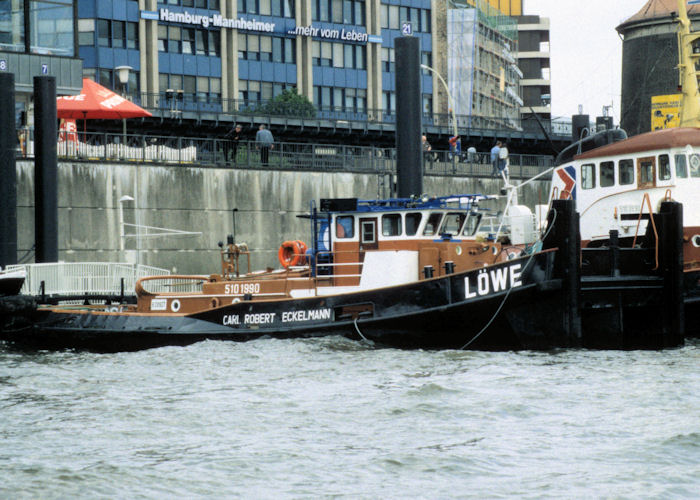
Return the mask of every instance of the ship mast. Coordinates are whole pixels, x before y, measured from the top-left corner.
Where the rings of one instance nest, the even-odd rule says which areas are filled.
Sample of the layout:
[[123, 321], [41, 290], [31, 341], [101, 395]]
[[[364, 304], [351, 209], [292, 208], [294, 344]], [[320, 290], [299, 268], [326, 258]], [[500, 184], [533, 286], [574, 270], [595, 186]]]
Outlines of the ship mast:
[[700, 39], [700, 32], [691, 32], [691, 23], [687, 13], [686, 0], [678, 0], [678, 20], [679, 24], [678, 37], [680, 85], [682, 92], [680, 112], [680, 127], [700, 127], [700, 92], [698, 86], [698, 77], [700, 73], [696, 68], [696, 64], [700, 64], [700, 44], [696, 46], [698, 52], [694, 52], [694, 43]]

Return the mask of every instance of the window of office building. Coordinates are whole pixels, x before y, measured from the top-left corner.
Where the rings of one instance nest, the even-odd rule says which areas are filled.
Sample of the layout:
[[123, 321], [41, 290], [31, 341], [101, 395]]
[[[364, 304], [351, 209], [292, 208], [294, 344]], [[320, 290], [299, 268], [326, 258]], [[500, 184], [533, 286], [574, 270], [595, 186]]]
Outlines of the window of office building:
[[396, 5], [390, 5], [381, 3], [380, 8], [380, 17], [381, 27], [385, 29], [400, 29], [403, 23], [410, 23], [414, 32], [422, 32], [431, 33], [430, 18], [430, 11], [426, 9], [413, 8], [407, 7], [400, 7]]
[[294, 0], [271, 0], [271, 15], [278, 17], [295, 18], [295, 4]]
[[260, 0], [238, 0], [238, 14], [248, 13], [249, 14], [257, 14], [261, 13], [259, 5]]
[[[432, 54], [429, 52], [421, 52], [421, 64], [428, 67], [432, 67]], [[422, 69], [422, 74], [425, 75], [430, 76], [431, 72], [427, 69]]]
[[322, 86], [314, 86], [314, 103], [317, 107], [327, 109], [331, 108], [336, 111], [343, 111], [362, 112], [366, 111], [366, 89], [337, 88]]
[[108, 88], [113, 88], [113, 72], [111, 69], [99, 68], [96, 73], [97, 81], [100, 84]]
[[395, 92], [385, 91], [383, 94], [383, 104], [382, 108], [384, 111], [391, 112], [395, 111], [396, 107], [395, 98]]
[[111, 37], [112, 39], [111, 30], [111, 24], [109, 20], [101, 19], [97, 19], [98, 46], [103, 47], [111, 47]]
[[260, 101], [261, 94], [260, 91], [260, 82], [251, 80], [239, 80], [239, 99], [246, 101], [252, 101], [256, 102]]
[[[75, 56], [73, 0], [0, 0], [0, 50], [16, 52], [25, 52], [66, 56]], [[29, 12], [29, 37], [25, 31], [25, 5]]]
[[432, 95], [430, 94], [423, 94], [422, 99], [423, 112], [426, 113], [432, 113], [433, 109], [433, 102]]
[[216, 102], [221, 100], [221, 79], [214, 77], [198, 77], [186, 75], [159, 73], [159, 88], [161, 93], [168, 91], [166, 90], [182, 91], [182, 97], [184, 102]]
[[95, 45], [95, 19], [78, 19], [78, 41], [80, 46], [91, 46], [91, 47]]
[[43, 54], [45, 53], [66, 56], [75, 56], [74, 45], [74, 37], [73, 4], [72, 0], [59, 0], [43, 1], [25, 0], [29, 2], [30, 30], [30, 51]]
[[382, 48], [381, 50], [382, 64], [381, 62], [382, 71], [387, 72], [394, 72], [395, 68], [394, 53], [394, 48]]
[[185, 54], [195, 54], [195, 29], [189, 28], [182, 28], [182, 52]]
[[293, 64], [296, 60], [295, 39], [284, 38], [259, 35], [249, 35], [239, 32], [238, 37], [238, 57], [242, 60], [259, 61], [257, 60], [287, 63]]
[[[209, 31], [191, 28], [183, 28], [175, 26], [158, 25], [158, 50], [162, 52], [203, 55], [220, 57], [220, 33], [217, 31]], [[129, 32], [129, 25], [137, 23], [127, 23], [127, 36]], [[136, 36], [138, 31], [135, 25], [133, 31]], [[131, 41], [130, 35], [127, 39], [127, 44]]]
[[[79, 38], [79, 45], [84, 46], [94, 46], [94, 38], [95, 26], [97, 26], [97, 38], [98, 46], [103, 47], [138, 49], [138, 23], [133, 22], [115, 21], [103, 19], [80, 19], [78, 22]], [[165, 46], [167, 39], [167, 27], [163, 26], [163, 31], [159, 26], [159, 51], [161, 46]]]
[[193, 7], [205, 9], [215, 10], [219, 10], [220, 6], [220, 0], [161, 0], [160, 3], [171, 5], [176, 5], [186, 7]]
[[22, 5], [15, 7], [15, 3], [11, 0], [4, 0], [0, 2], [0, 50], [16, 52], [23, 52], [25, 48], [24, 11]]
[[339, 43], [312, 41], [312, 61], [313, 65], [330, 67], [356, 69], [366, 69], [366, 49], [364, 45], [347, 44]]
[[364, 25], [366, 17], [365, 10], [365, 0], [311, 0], [312, 12], [312, 21], [331, 22], [341, 24], [345, 24]]

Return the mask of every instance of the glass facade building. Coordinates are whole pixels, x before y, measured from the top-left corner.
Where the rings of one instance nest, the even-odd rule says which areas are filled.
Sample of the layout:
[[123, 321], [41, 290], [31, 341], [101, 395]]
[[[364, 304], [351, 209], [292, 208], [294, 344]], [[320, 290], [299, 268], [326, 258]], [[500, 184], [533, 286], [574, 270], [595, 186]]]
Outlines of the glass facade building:
[[77, 56], [77, 43], [76, 28], [77, 4], [72, 0], [0, 0], [0, 72], [11, 72], [15, 74], [16, 96], [16, 126], [21, 127], [27, 125], [31, 118], [31, 107], [34, 76], [45, 75], [55, 76], [58, 93], [75, 93], [81, 88], [82, 74], [82, 65]]
[[[78, 57], [82, 62], [82, 75], [116, 91], [129, 93], [147, 107], [162, 106], [163, 100], [178, 100], [182, 112], [191, 107], [225, 113], [264, 103], [292, 87], [312, 102], [322, 117], [370, 119], [394, 113], [396, 92], [394, 40], [404, 35], [420, 38], [421, 63], [433, 70], [424, 69], [421, 76], [423, 112], [447, 115], [451, 110], [439, 75], [449, 80], [449, 88], [461, 101], [454, 106], [460, 113], [474, 113], [475, 94], [479, 96], [478, 114], [497, 113], [513, 117], [513, 109], [517, 109], [518, 73], [509, 57], [496, 57], [482, 73], [455, 72], [450, 69], [466, 64], [475, 67], [477, 59], [467, 53], [460, 63], [450, 46], [475, 46], [474, 31], [487, 24], [494, 11], [499, 17], [489, 37], [513, 52], [513, 35], [495, 33], [507, 18], [494, 10], [494, 2], [514, 12], [522, 10], [517, 0], [329, 0], [0, 0], [0, 50], [63, 57]], [[456, 9], [485, 10], [474, 30], [451, 29], [448, 13]], [[126, 85], [119, 80], [115, 68], [131, 67]], [[488, 89], [477, 89], [483, 79]]]

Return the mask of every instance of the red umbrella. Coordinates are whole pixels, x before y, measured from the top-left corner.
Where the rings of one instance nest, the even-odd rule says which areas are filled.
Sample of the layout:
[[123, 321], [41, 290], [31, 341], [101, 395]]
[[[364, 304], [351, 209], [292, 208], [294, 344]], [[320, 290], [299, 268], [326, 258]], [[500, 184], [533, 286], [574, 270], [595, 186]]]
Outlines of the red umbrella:
[[110, 90], [85, 77], [81, 94], [70, 96], [57, 97], [57, 118], [90, 119], [120, 119], [152, 116], [152, 114]]

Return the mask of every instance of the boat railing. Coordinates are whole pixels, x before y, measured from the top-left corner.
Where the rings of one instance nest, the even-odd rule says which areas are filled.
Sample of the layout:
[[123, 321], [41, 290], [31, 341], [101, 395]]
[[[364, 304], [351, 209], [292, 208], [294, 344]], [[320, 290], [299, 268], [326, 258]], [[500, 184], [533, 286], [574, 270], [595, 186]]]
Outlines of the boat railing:
[[14, 265], [7, 266], [7, 270], [26, 270], [26, 280], [20, 293], [30, 295], [116, 295], [123, 293], [129, 295], [133, 294], [136, 282], [139, 278], [152, 275], [169, 275], [170, 271], [156, 267], [139, 264], [99, 262], [79, 262], [77, 263], [41, 263]]
[[148, 276], [142, 277], [135, 283], [135, 291], [138, 296], [161, 294], [198, 293], [202, 292], [202, 287], [203, 283], [209, 281], [209, 277], [201, 275], [165, 275], [161, 276]]
[[635, 248], [640, 227], [643, 216], [645, 205], [648, 211], [649, 220], [650, 220], [654, 234], [655, 240], [655, 266], [652, 270], [657, 270], [659, 267], [659, 238], [653, 214], [649, 193], [644, 193], [640, 209], [634, 238], [632, 244], [632, 248]]

